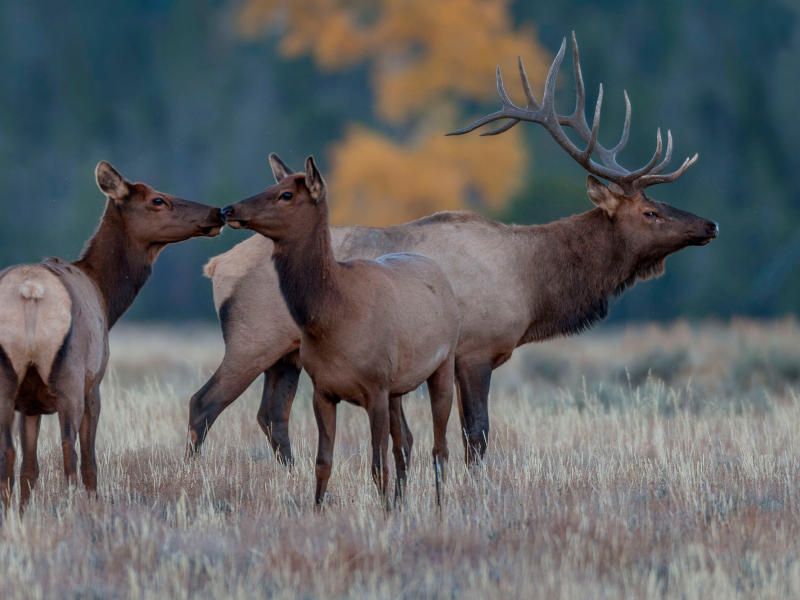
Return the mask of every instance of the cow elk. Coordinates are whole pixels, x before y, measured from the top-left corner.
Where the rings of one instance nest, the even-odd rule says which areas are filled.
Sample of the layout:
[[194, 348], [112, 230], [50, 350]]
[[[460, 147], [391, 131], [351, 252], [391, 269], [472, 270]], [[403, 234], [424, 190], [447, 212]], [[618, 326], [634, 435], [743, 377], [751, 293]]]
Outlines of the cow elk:
[[[588, 194], [596, 208], [546, 225], [518, 226], [493, 222], [469, 212], [443, 212], [403, 225], [380, 228], [353, 226], [331, 228], [331, 240], [335, 259], [373, 258], [391, 252], [415, 252], [435, 259], [453, 285], [463, 321], [456, 356], [457, 399], [468, 459], [485, 454], [489, 430], [488, 402], [491, 371], [505, 362], [519, 345], [583, 332], [608, 315], [610, 297], [618, 296], [638, 281], [663, 274], [666, 257], [687, 247], [705, 245], [718, 235], [718, 224], [647, 197], [647, 187], [676, 180], [697, 158], [687, 159], [676, 172], [661, 175], [673, 153], [670, 133], [663, 162], [661, 136], [657, 134], [657, 151], [649, 164], [631, 172], [618, 165], [616, 157], [627, 141], [630, 125], [630, 104], [625, 95], [627, 112], [621, 143], [608, 151], [597, 142], [600, 101], [590, 130], [584, 115], [585, 97], [577, 44], [572, 35], [578, 104], [572, 116], [557, 115], [554, 106], [555, 80], [565, 52], [566, 39], [550, 69], [541, 106], [534, 98], [520, 61], [520, 72], [529, 105], [524, 109], [512, 105], [497, 74], [503, 109], [455, 133], [466, 133], [493, 120], [511, 119], [491, 134], [502, 133], [523, 120], [542, 124], [562, 148], [589, 172]], [[226, 345], [224, 360], [207, 384], [193, 396], [190, 406], [190, 426], [196, 449], [219, 414], [243, 392], [262, 371], [266, 376], [258, 421], [280, 458], [291, 461], [288, 421], [300, 370], [296, 355], [302, 338], [281, 298], [277, 274], [264, 261], [274, 251], [272, 242], [257, 235], [209, 262], [205, 272], [213, 279], [214, 295]], [[582, 151], [568, 139], [561, 126], [572, 127], [588, 146]], [[592, 161], [596, 154], [603, 164]], [[596, 177], [610, 181], [609, 187]]]
[[439, 481], [447, 460], [446, 430], [453, 399], [455, 349], [459, 335], [460, 319], [456, 299], [446, 276], [436, 262], [424, 256], [410, 253], [387, 254], [374, 260], [356, 259], [337, 263], [331, 244], [325, 183], [311, 156], [306, 161], [305, 174], [295, 174], [274, 154], [269, 157], [278, 183], [257, 195], [223, 209], [223, 215], [230, 227], [251, 229], [273, 240], [272, 259], [287, 307], [301, 334], [299, 357], [314, 383], [313, 407], [319, 431], [315, 499], [318, 505], [323, 501], [332, 467], [337, 405], [342, 399], [368, 410], [372, 448], [372, 474], [385, 505], [388, 480], [388, 439], [391, 432], [397, 477], [394, 496], [401, 495], [405, 485], [407, 447], [403, 444], [405, 425], [401, 410], [402, 396], [427, 381], [434, 424], [433, 462], [436, 476], [437, 502], [440, 498]]
[[224, 224], [218, 209], [158, 192], [146, 184], [128, 182], [105, 160], [96, 167], [96, 182], [108, 199], [99, 227], [87, 244], [79, 260], [71, 263], [53, 257], [38, 264], [10, 267], [0, 273], [0, 467], [0, 504], [7, 505], [12, 495], [16, 452], [11, 438], [15, 410], [20, 413], [20, 440], [22, 448], [21, 487], [21, 510], [25, 506], [38, 477], [37, 443], [42, 415], [57, 413], [60, 421], [64, 469], [69, 486], [77, 484], [76, 438], [80, 438], [82, 480], [88, 491], [96, 491], [95, 437], [100, 411], [100, 385], [108, 360], [108, 331], [125, 312], [151, 274], [153, 263], [165, 245], [198, 236], [217, 236]]

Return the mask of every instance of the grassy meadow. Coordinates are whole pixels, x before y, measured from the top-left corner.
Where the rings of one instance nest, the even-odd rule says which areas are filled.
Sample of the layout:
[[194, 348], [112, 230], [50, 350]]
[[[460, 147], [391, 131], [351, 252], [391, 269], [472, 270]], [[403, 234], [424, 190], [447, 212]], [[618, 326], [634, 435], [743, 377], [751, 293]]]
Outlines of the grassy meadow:
[[790, 320], [766, 323], [742, 322], [606, 328], [577, 338], [524, 347], [494, 377], [490, 406], [492, 433], [486, 463], [465, 469], [455, 406], [450, 424], [450, 460], [441, 513], [435, 507], [429, 408], [421, 390], [404, 401], [415, 444], [407, 496], [400, 510], [383, 513], [370, 474], [366, 412], [341, 405], [330, 502], [319, 514], [312, 499], [316, 437], [308, 379], [302, 381], [290, 428], [298, 465], [288, 471], [274, 460], [254, 417], [260, 401], [260, 380], [218, 420], [199, 461], [184, 462], [188, 399], [216, 367], [223, 351], [216, 328], [121, 327], [112, 333], [111, 367], [103, 385], [103, 406], [98, 436], [99, 500], [65, 487], [56, 417], [44, 417], [39, 451], [41, 474], [31, 506], [21, 519], [15, 509], [0, 524], [0, 598], [633, 598], [772, 598], [800, 596], [800, 396], [800, 324]]

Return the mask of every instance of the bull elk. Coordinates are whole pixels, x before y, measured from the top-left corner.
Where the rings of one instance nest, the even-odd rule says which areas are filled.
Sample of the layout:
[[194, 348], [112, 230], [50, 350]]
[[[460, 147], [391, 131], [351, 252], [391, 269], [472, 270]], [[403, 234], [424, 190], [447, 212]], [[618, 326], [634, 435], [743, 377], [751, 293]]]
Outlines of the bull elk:
[[[403, 225], [380, 228], [349, 226], [330, 229], [335, 259], [372, 258], [391, 252], [415, 252], [437, 260], [453, 286], [461, 313], [462, 327], [456, 354], [457, 399], [468, 459], [485, 453], [489, 430], [488, 399], [492, 370], [506, 362], [518, 345], [581, 333], [608, 315], [610, 297], [619, 295], [638, 281], [662, 275], [666, 257], [689, 246], [703, 246], [718, 236], [718, 224], [649, 198], [644, 192], [649, 186], [674, 181], [694, 163], [696, 155], [671, 174], [661, 174], [672, 156], [671, 132], [663, 162], [660, 131], [655, 156], [642, 168], [628, 172], [615, 159], [629, 138], [630, 104], [625, 94], [627, 113], [621, 142], [609, 151], [597, 142], [600, 101], [590, 130], [584, 115], [585, 97], [577, 44], [573, 35], [574, 68], [577, 91], [576, 109], [571, 116], [557, 115], [554, 106], [555, 79], [564, 56], [566, 39], [550, 68], [541, 106], [533, 96], [520, 60], [520, 72], [529, 105], [524, 109], [514, 106], [507, 97], [498, 72], [498, 87], [504, 108], [455, 133], [466, 133], [493, 120], [511, 119], [491, 134], [502, 133], [523, 120], [542, 124], [561, 147], [590, 173], [587, 180], [588, 195], [596, 208], [546, 225], [519, 226], [496, 223], [469, 212], [443, 212]], [[276, 272], [265, 263], [273, 251], [272, 241], [256, 235], [208, 262], [205, 273], [213, 279], [214, 297], [226, 345], [224, 360], [209, 381], [191, 398], [190, 427], [196, 449], [219, 414], [243, 392], [262, 371], [266, 377], [258, 421], [280, 458], [291, 461], [288, 421], [300, 370], [297, 354], [302, 339], [281, 297]], [[581, 151], [567, 137], [562, 126], [572, 127], [588, 146]], [[611, 185], [603, 185], [596, 177], [607, 179]], [[600, 157], [602, 166], [591, 159], [592, 155]]]
[[100, 385], [108, 361], [108, 331], [129, 307], [151, 274], [154, 261], [166, 245], [195, 237], [217, 235], [224, 225], [219, 209], [158, 192], [148, 185], [126, 180], [105, 160], [96, 167], [96, 182], [108, 200], [99, 226], [77, 261], [69, 263], [53, 257], [38, 264], [10, 267], [0, 273], [0, 455], [0, 505], [8, 504], [13, 489], [15, 453], [11, 435], [15, 411], [20, 412], [20, 440], [22, 448], [21, 487], [21, 509], [27, 502], [38, 477], [37, 443], [42, 414], [58, 413], [61, 432], [64, 469], [69, 485], [77, 484], [76, 437], [80, 438], [82, 480], [88, 491], [96, 491], [95, 437], [100, 411]]
[[385, 505], [388, 480], [388, 439], [391, 432], [397, 477], [394, 496], [402, 494], [406, 478], [406, 454], [401, 398], [427, 380], [434, 423], [433, 454], [437, 495], [439, 501], [439, 477], [447, 460], [446, 431], [453, 400], [454, 358], [461, 323], [454, 293], [443, 271], [433, 259], [414, 253], [387, 254], [374, 260], [355, 259], [341, 262], [334, 260], [329, 226], [326, 185], [312, 157], [308, 157], [304, 174], [294, 174], [274, 153], [269, 157], [278, 183], [262, 193], [232, 205], [221, 211], [229, 227], [250, 229], [274, 241], [272, 257], [283, 297], [302, 338], [299, 357], [314, 383], [313, 407], [319, 431], [315, 499], [318, 505], [322, 502], [331, 472], [336, 425], [336, 406], [342, 399], [367, 409], [371, 432], [373, 477]]

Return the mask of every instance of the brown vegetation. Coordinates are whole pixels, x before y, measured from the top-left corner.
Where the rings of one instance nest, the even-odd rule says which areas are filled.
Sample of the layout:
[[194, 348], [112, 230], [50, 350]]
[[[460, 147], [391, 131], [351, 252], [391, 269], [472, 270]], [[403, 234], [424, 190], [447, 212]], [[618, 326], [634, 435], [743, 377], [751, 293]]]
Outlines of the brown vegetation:
[[25, 504], [38, 477], [37, 443], [42, 415], [57, 413], [60, 419], [64, 469], [70, 486], [78, 484], [76, 442], [80, 436], [82, 482], [90, 492], [97, 489], [95, 438], [100, 412], [100, 386], [108, 360], [108, 331], [131, 304], [150, 275], [157, 256], [166, 245], [193, 237], [217, 235], [224, 224], [217, 209], [158, 192], [146, 184], [128, 182], [105, 160], [96, 169], [97, 184], [108, 199], [100, 225], [78, 261], [70, 264], [54, 257], [39, 264], [11, 267], [0, 273], [0, 368], [0, 510], [4, 507], [13, 487], [16, 452], [11, 435], [16, 410], [20, 415], [20, 444], [22, 448], [21, 507]]
[[300, 361], [314, 383], [314, 410], [318, 427], [315, 502], [322, 504], [333, 466], [337, 405], [343, 400], [366, 409], [370, 421], [373, 478], [385, 503], [388, 490], [388, 440], [391, 433], [396, 471], [395, 499], [402, 497], [413, 440], [402, 411], [402, 398], [426, 381], [431, 401], [434, 437], [433, 456], [438, 503], [440, 495], [440, 475], [444, 473], [449, 455], [445, 436], [453, 399], [454, 363], [461, 319], [453, 290], [441, 268], [432, 259], [413, 253], [387, 254], [372, 260], [335, 261], [331, 244], [326, 184], [312, 157], [306, 159], [305, 174], [295, 174], [273, 153], [270, 160], [277, 184], [261, 193], [221, 210], [229, 227], [250, 229], [274, 241], [273, 260], [283, 298], [301, 334]]
[[[12, 513], [0, 532], [0, 598], [101, 597], [453, 598], [774, 598], [800, 595], [797, 557], [800, 553], [800, 404], [794, 392], [800, 370], [800, 326], [791, 321], [761, 325], [749, 322], [614, 329], [522, 348], [495, 375], [492, 392], [494, 426], [485, 467], [472, 470], [455, 463], [444, 487], [441, 519], [432, 496], [430, 409], [424, 394], [410, 394], [405, 403], [409, 423], [417, 435], [404, 508], [386, 516], [373, 489], [367, 419], [362, 410], [343, 405], [328, 510], [316, 515], [309, 487], [313, 485], [316, 432], [308, 380], [301, 381], [292, 424], [296, 464], [290, 472], [273, 460], [251, 415], [260, 404], [260, 390], [246, 391], [239, 410], [225, 412], [201, 460], [184, 463], [186, 396], [198, 383], [198, 369], [213, 369], [224, 351], [213, 331], [118, 327], [111, 334], [111, 368], [103, 386], [103, 421], [98, 441], [99, 501], [79, 491], [65, 497], [57, 419], [43, 419], [40, 447], [42, 476], [23, 520]], [[449, 442], [458, 444], [458, 423], [452, 422]], [[629, 388], [627, 371], [645, 381]]]

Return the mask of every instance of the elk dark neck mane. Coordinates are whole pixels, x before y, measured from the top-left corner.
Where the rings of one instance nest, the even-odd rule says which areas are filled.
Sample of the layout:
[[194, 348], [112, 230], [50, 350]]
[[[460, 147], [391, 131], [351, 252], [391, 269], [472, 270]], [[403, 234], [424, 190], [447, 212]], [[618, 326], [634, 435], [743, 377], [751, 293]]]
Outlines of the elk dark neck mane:
[[291, 314], [298, 326], [309, 334], [314, 336], [316, 328], [324, 324], [325, 319], [336, 314], [341, 305], [341, 296], [338, 279], [338, 271], [342, 266], [334, 259], [328, 222], [328, 210], [326, 201], [322, 198], [319, 203], [316, 222], [310, 235], [301, 239], [275, 241], [272, 256], [278, 276], [281, 291]]
[[138, 246], [128, 239], [128, 232], [119, 209], [112, 200], [108, 200], [105, 211], [96, 232], [87, 243], [78, 261], [72, 263], [84, 271], [97, 285], [105, 301], [109, 330], [131, 305], [139, 292], [151, 275], [154, 262], [163, 245], [144, 247]]
[[623, 238], [615, 232], [612, 221], [600, 208], [544, 225], [535, 225], [525, 228], [535, 239], [534, 244], [526, 243], [527, 252], [533, 254], [525, 262], [530, 265], [531, 290], [535, 292], [531, 299], [533, 319], [521, 343], [545, 340], [554, 337], [579, 334], [605, 318], [608, 313], [610, 296], [617, 296], [635, 283], [637, 279], [662, 274], [665, 257], [642, 261], [630, 255]]

